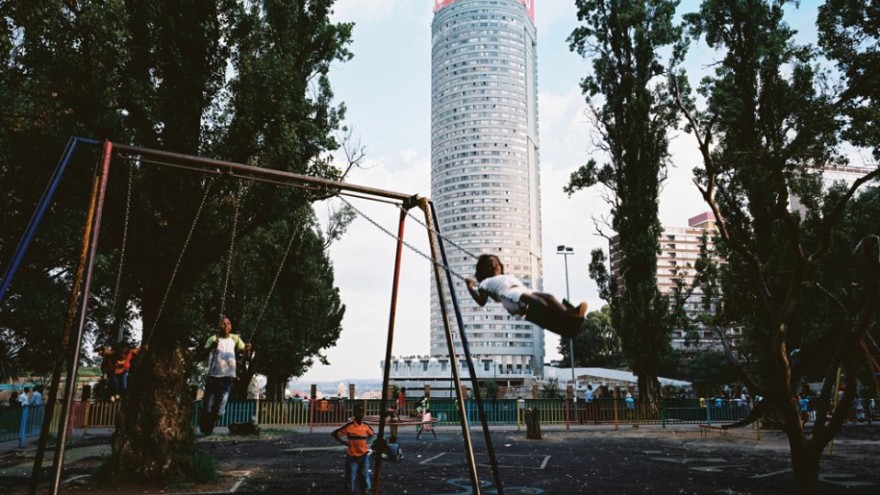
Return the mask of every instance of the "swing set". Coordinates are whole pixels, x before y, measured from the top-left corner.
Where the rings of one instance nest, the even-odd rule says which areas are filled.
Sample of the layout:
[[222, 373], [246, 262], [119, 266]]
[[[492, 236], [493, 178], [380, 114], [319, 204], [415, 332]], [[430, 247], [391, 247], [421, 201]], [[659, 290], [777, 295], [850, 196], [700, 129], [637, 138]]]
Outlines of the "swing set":
[[[494, 479], [496, 493], [503, 495], [503, 488], [485, 411], [458, 301], [454, 290], [452, 277], [465, 278], [449, 269], [443, 237], [440, 233], [434, 204], [425, 197], [225, 161], [78, 137], [72, 137], [68, 143], [61, 158], [0, 282], [0, 305], [78, 146], [102, 146], [101, 161], [94, 178], [79, 260], [68, 306], [67, 321], [62, 335], [60, 355], [73, 356], [69, 359], [54, 459], [54, 471], [50, 487], [50, 493], [58, 493], [69, 427], [82, 339], [89, 308], [88, 304], [110, 171], [114, 157], [136, 161], [144, 165], [165, 166], [197, 171], [207, 175], [235, 177], [243, 181], [266, 182], [281, 186], [305, 188], [338, 197], [360, 215], [396, 240], [396, 244], [380, 410], [387, 410], [389, 381], [403, 246], [410, 248], [431, 262], [438, 293], [443, 294], [444, 282], [448, 287], [464, 356], [470, 376]], [[397, 234], [384, 228], [344, 199], [345, 196], [395, 204], [400, 210]], [[427, 230], [430, 253], [423, 253], [403, 240], [405, 221], [413, 208], [419, 208], [424, 215], [424, 222], [418, 221]], [[206, 200], [212, 182], [208, 181], [199, 207], [151, 327], [142, 340], [145, 345], [149, 343]], [[55, 394], [50, 394], [31, 479], [31, 493], [36, 491], [55, 401]], [[121, 340], [123, 333], [116, 307], [127, 239], [132, 180], [130, 172], [126, 199], [125, 222], [118, 272], [111, 307], [119, 329], [117, 340]], [[473, 494], [480, 494], [482, 489], [477, 471], [467, 416], [462, 414], [460, 422]], [[288, 241], [280, 264], [256, 321], [251, 340], [256, 332], [295, 239], [295, 232]], [[449, 356], [454, 362], [458, 361], [445, 297], [440, 297], [439, 301]], [[220, 306], [223, 311], [234, 249], [239, 205], [235, 197], [235, 211]], [[465, 410], [459, 367], [453, 366], [451, 370], [459, 410]], [[382, 461], [380, 455], [375, 461], [373, 493], [380, 494]], [[63, 359], [59, 359], [52, 379], [52, 390], [58, 390]], [[377, 437], [383, 440], [386, 419], [383, 414], [379, 420]], [[459, 249], [475, 259], [475, 255], [456, 245]]]

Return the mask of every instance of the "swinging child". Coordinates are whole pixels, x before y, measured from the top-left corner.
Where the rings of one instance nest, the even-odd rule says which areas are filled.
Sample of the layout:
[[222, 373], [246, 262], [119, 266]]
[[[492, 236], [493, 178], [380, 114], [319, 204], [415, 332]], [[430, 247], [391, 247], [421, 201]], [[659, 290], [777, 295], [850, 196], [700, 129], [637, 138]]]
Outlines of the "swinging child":
[[587, 308], [587, 303], [583, 302], [575, 307], [565, 300], [561, 303], [551, 294], [535, 291], [528, 288], [516, 277], [504, 273], [504, 266], [496, 255], [484, 254], [477, 259], [475, 278], [468, 278], [466, 282], [469, 293], [480, 306], [484, 306], [489, 297], [498, 302], [513, 316], [523, 316], [530, 321], [565, 338], [572, 338], [580, 331]]

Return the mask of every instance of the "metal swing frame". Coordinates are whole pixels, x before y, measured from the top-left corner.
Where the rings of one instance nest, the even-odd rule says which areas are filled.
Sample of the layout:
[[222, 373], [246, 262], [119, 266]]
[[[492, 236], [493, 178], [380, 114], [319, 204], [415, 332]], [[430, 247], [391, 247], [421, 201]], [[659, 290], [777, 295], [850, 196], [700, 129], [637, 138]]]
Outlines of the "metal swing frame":
[[[73, 339], [68, 338], [71, 329], [67, 329], [62, 340], [61, 355], [70, 355], [54, 459], [54, 474], [50, 484], [50, 493], [58, 494], [76, 381], [77, 368], [88, 308], [89, 294], [98, 245], [101, 221], [112, 159], [115, 153], [138, 157], [145, 165], [162, 165], [193, 170], [208, 174], [223, 175], [296, 187], [303, 187], [342, 195], [347, 194], [374, 201], [391, 200], [401, 207], [399, 220], [383, 379], [381, 410], [387, 410], [391, 355], [394, 333], [405, 219], [410, 208], [418, 207], [424, 212], [435, 278], [439, 293], [443, 294], [442, 267], [446, 267], [446, 257], [433, 204], [425, 197], [231, 162], [78, 137], [73, 137], [69, 142], [0, 283], [0, 303], [29, 245], [78, 145], [102, 146], [102, 160], [96, 175], [83, 240], [83, 253], [71, 296], [71, 309], [79, 302], [77, 328]], [[448, 269], [444, 269], [458, 324], [464, 352], [474, 390], [494, 478], [496, 493], [504, 494], [486, 417], [477, 382], [476, 374], [463, 326], [460, 308], [453, 288], [452, 275]], [[481, 491], [467, 417], [462, 414], [461, 423], [473, 493], [479, 495]], [[43, 437], [47, 435], [55, 399], [52, 393], [49, 399], [39, 448], [35, 459], [31, 483], [31, 493], [35, 492], [45, 447]], [[458, 362], [444, 298], [439, 297], [449, 357]], [[452, 366], [458, 410], [466, 410], [458, 367]], [[381, 456], [377, 456], [373, 494], [380, 494]], [[385, 416], [381, 415], [377, 438], [384, 439]], [[60, 368], [52, 375], [56, 389], [60, 378]]]

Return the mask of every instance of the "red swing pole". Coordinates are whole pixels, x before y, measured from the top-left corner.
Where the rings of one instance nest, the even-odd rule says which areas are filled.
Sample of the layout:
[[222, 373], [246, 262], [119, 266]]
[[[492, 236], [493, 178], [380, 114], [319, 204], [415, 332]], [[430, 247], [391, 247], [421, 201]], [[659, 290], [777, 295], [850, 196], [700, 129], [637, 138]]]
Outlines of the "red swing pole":
[[[396, 314], [403, 247], [404, 226], [407, 213], [403, 208], [400, 212], [395, 261], [393, 275], [391, 300], [385, 358], [383, 377], [382, 395], [379, 414], [380, 418], [377, 437], [383, 449], [385, 444], [384, 439], [385, 413], [387, 409], [388, 391], [389, 386], [392, 351]], [[373, 487], [373, 495], [380, 495], [381, 477], [382, 451], [376, 457]]]
[[73, 341], [73, 351], [69, 358], [69, 365], [63, 398], [63, 402], [57, 442], [54, 458], [54, 474], [50, 486], [50, 493], [56, 495], [59, 491], [70, 417], [69, 413], [72, 406], [75, 390], [78, 362], [80, 355], [83, 331], [88, 310], [88, 296], [90, 289], [95, 261], [107, 184], [109, 175], [109, 169], [113, 146], [110, 141], [105, 141], [103, 151], [103, 160], [99, 175], [99, 182], [96, 206], [93, 212], [93, 226], [92, 230], [80, 303], [78, 326], [77, 332]]
[[49, 434], [57, 400], [57, 391], [60, 385], [60, 379], [64, 363], [64, 356], [68, 354], [70, 336], [75, 318], [83, 276], [89, 248], [89, 240], [91, 236], [93, 219], [99, 183], [99, 179], [96, 175], [93, 181], [85, 227], [83, 233], [82, 246], [68, 304], [65, 326], [62, 333], [60, 345], [49, 388], [46, 395], [46, 402], [40, 435], [32, 469], [31, 478], [29, 484], [29, 494], [34, 495], [37, 490]]
[[[425, 215], [434, 275], [437, 289], [440, 311], [443, 321], [447, 347], [451, 364], [451, 370], [456, 391], [456, 402], [461, 412], [460, 421], [466, 452], [473, 495], [481, 495], [481, 488], [474, 455], [466, 411], [459, 370], [459, 364], [454, 343], [443, 290], [444, 285], [440, 273], [441, 266], [440, 262], [441, 258], [438, 253], [437, 231], [434, 226], [433, 218], [431, 214], [432, 205], [427, 198], [419, 198], [419, 206]], [[448, 290], [451, 292], [455, 289], [449, 285]]]

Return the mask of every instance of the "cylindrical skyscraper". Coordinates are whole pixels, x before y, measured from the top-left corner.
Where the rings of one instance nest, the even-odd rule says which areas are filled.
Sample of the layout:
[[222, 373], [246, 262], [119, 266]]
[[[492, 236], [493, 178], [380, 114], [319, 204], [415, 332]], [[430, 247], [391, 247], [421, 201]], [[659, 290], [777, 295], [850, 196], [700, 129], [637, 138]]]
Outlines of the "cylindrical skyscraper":
[[[538, 139], [536, 33], [532, 0], [435, 0], [432, 29], [432, 195], [443, 236], [462, 248], [445, 244], [451, 269], [462, 275], [473, 276], [476, 259], [472, 255], [495, 253], [503, 262], [507, 272], [518, 277], [534, 289], [541, 290], [541, 238]], [[499, 380], [514, 380], [529, 374], [542, 375], [544, 351], [543, 330], [527, 321], [510, 316], [500, 304], [491, 302], [481, 309], [469, 296], [464, 283], [456, 278], [454, 287], [461, 306], [471, 354], [481, 356], [482, 365]], [[432, 286], [431, 327], [431, 355], [448, 355], [436, 288]], [[462, 344], [456, 339], [457, 354]]]

